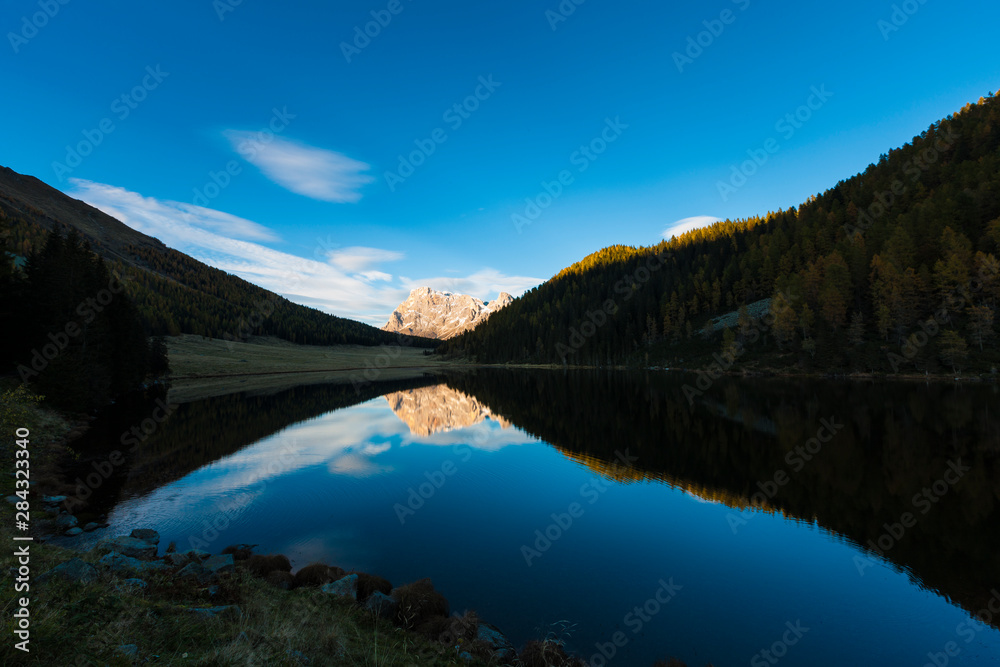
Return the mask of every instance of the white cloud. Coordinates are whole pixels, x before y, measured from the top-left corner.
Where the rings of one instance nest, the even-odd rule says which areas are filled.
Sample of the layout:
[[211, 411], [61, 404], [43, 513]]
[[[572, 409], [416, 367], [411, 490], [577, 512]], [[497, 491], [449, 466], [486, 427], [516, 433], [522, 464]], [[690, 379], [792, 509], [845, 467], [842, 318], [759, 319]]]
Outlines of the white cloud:
[[720, 221], [720, 219], [712, 216], [694, 216], [679, 220], [674, 223], [665, 229], [662, 235], [664, 239], [669, 239], [674, 236], [679, 236], [686, 232], [699, 228], [707, 226]]
[[463, 294], [468, 294], [486, 301], [495, 299], [502, 290], [517, 298], [529, 289], [543, 283], [543, 279], [521, 276], [507, 276], [492, 268], [485, 268], [473, 274], [463, 277], [434, 277], [414, 280], [409, 278], [400, 277], [400, 281], [410, 290], [420, 287], [429, 287], [435, 290]]
[[277, 136], [265, 144], [259, 140], [258, 133], [238, 130], [226, 130], [223, 134], [242, 157], [259, 168], [266, 177], [290, 191], [319, 200], [342, 203], [352, 203], [361, 200], [360, 187], [375, 180], [372, 176], [362, 173], [369, 169], [370, 165], [350, 158], [340, 153], [311, 146]]
[[70, 181], [74, 189], [71, 194], [88, 202], [139, 231], [156, 237], [171, 247], [176, 247], [193, 233], [204, 232], [236, 239], [244, 239], [260, 241], [274, 241], [279, 239], [273, 231], [262, 225], [224, 212], [180, 202], [147, 197], [118, 187], [71, 177]]
[[403, 259], [405, 255], [399, 252], [374, 248], [357, 246], [333, 250], [328, 253], [329, 260], [334, 265], [346, 271], [361, 272], [366, 270], [375, 265], [385, 262]]
[[403, 254], [396, 251], [365, 247], [350, 247], [333, 251], [317, 248], [315, 254], [318, 259], [309, 259], [279, 251], [254, 242], [277, 239], [276, 235], [263, 225], [219, 211], [141, 195], [119, 187], [78, 179], [71, 179], [72, 188], [67, 194], [82, 200], [142, 232], [158, 238], [169, 246], [210, 265], [238, 276], [300, 304], [310, 306], [339, 316], [353, 318], [380, 327], [414, 287], [426, 285], [438, 289], [469, 293], [491, 300], [502, 290], [517, 295], [542, 281], [534, 278], [508, 277], [496, 270], [487, 268], [467, 277], [435, 278], [415, 282], [377, 269], [378, 263], [402, 260]]

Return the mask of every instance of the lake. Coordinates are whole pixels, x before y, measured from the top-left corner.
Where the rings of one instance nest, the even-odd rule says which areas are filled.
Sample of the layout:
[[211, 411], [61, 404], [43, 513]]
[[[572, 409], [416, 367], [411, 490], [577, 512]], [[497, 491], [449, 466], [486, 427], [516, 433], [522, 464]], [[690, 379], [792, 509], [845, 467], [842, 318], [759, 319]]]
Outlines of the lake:
[[[285, 553], [297, 568], [315, 561], [376, 573], [400, 584], [429, 576], [457, 611], [471, 608], [509, 635], [516, 645], [551, 634], [594, 664], [647, 665], [673, 655], [693, 665], [742, 665], [991, 665], [1000, 662], [1000, 399], [997, 385], [900, 383], [724, 378], [698, 385], [693, 377], [668, 373], [522, 371], [497, 369], [364, 386], [316, 385], [269, 393], [232, 395], [179, 405], [133, 453], [120, 474], [98, 491], [95, 508], [107, 513], [112, 535], [150, 526], [183, 549], [194, 546], [217, 552], [231, 543], [256, 543], [258, 553]], [[104, 419], [82, 445], [90, 455], [142, 419], [133, 414]]]

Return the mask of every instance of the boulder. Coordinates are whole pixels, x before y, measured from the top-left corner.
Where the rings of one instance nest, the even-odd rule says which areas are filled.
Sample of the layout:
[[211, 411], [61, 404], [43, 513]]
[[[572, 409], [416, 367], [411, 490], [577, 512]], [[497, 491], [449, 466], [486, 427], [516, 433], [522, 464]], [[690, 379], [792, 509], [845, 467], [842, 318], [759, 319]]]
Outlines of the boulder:
[[172, 541], [171, 541], [167, 547], [165, 553], [172, 553], [176, 552], [177, 548], [176, 542]]
[[84, 531], [78, 527], [72, 527], [64, 532], [65, 535], [70, 537], [78, 535]]
[[116, 587], [117, 590], [125, 592], [136, 592], [147, 589], [148, 585], [144, 580], [137, 578], [128, 578], [121, 581]]
[[77, 583], [88, 583], [94, 581], [98, 578], [98, 572], [95, 566], [78, 558], [73, 558], [38, 576], [36, 580], [37, 583], [42, 583], [53, 578], [58, 578], [67, 581]]
[[43, 496], [41, 500], [45, 504], [56, 505], [63, 502], [68, 498], [64, 495], [60, 495], [58, 496]]
[[201, 584], [206, 584], [211, 583], [217, 580], [217, 576], [205, 568], [201, 562], [190, 562], [175, 574], [178, 579], [195, 578]]
[[62, 513], [55, 519], [54, 523], [57, 528], [65, 530], [74, 527], [78, 526], [78, 521], [76, 517], [70, 514]]
[[99, 560], [98, 565], [107, 568], [114, 573], [137, 573], [141, 574], [158, 572], [168, 570], [168, 566], [160, 562], [150, 562], [141, 560], [112, 551]]
[[491, 624], [480, 621], [477, 630], [477, 639], [486, 642], [501, 663], [512, 661], [516, 658], [516, 651], [514, 647], [507, 637], [497, 628]]
[[[170, 553], [165, 554], [165, 561], [171, 565], [179, 567], [187, 564], [193, 562], [186, 554]], [[200, 559], [196, 562], [200, 563]]]
[[15, 505], [22, 500], [22, 499], [15, 495], [10, 495], [5, 498], [7, 502], [13, 505]]
[[230, 553], [225, 555], [217, 555], [211, 556], [203, 561], [202, 565], [206, 570], [215, 575], [230, 573], [234, 572], [234, 559]]
[[83, 526], [83, 531], [87, 532], [91, 532], [97, 529], [102, 527], [102, 524], [94, 522], [89, 522]]
[[373, 613], [380, 618], [392, 619], [396, 615], [398, 608], [398, 604], [394, 598], [379, 591], [375, 591], [368, 599], [365, 604], [365, 609]]
[[356, 602], [357, 598], [358, 574], [349, 574], [331, 583], [322, 585], [320, 590], [328, 594], [348, 598]]
[[129, 536], [138, 539], [153, 545], [157, 545], [160, 541], [160, 537], [157, 531], [150, 529], [134, 529]]
[[112, 551], [133, 558], [155, 558], [157, 554], [157, 548], [155, 544], [150, 544], [144, 540], [129, 536], [119, 536], [112, 538], [105, 539], [98, 543], [98, 548]]

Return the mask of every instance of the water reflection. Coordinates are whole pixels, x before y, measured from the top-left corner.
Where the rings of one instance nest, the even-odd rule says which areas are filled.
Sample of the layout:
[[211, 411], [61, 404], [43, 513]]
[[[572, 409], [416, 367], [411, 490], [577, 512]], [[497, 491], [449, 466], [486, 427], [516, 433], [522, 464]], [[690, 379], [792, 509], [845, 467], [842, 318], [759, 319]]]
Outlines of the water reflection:
[[[244, 541], [290, 556], [298, 567], [315, 559], [381, 574], [398, 583], [430, 575], [456, 608], [474, 607], [520, 642], [544, 634], [562, 619], [578, 624], [570, 643], [584, 654], [625, 626], [626, 614], [672, 577], [685, 587], [635, 637], [616, 664], [648, 664], [670, 652], [692, 663], [744, 664], [798, 618], [812, 629], [782, 664], [917, 664], [950, 641], [958, 641], [964, 652], [949, 664], [989, 664], [1000, 649], [1000, 632], [979, 624], [967, 644], [956, 630], [989, 603], [999, 581], [1000, 434], [995, 388], [722, 379], [691, 405], [676, 376], [494, 370], [378, 387], [358, 396], [351, 387], [304, 387], [271, 395], [232, 396], [184, 406], [146, 443], [109, 515], [116, 532], [150, 524], [181, 545], [217, 526], [211, 548]], [[876, 542], [907, 511], [916, 513], [913, 496], [939, 479], [956, 459], [971, 469], [879, 557], [858, 546]], [[582, 511], [529, 565], [522, 552], [575, 502]], [[817, 437], [824, 421], [843, 425], [823, 443]]]
[[471, 426], [479, 423], [488, 418], [495, 420], [504, 428], [508, 428], [511, 424], [501, 416], [494, 415], [491, 411], [472, 396], [455, 390], [445, 384], [440, 384], [386, 394], [385, 398], [394, 414], [409, 427], [412, 434], [424, 436]]

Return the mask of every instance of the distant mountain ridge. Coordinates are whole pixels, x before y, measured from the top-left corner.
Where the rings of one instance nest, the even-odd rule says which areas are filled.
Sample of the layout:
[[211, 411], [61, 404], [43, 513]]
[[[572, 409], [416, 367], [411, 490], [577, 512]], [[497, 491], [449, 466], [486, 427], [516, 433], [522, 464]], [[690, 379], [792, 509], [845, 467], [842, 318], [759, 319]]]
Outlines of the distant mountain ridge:
[[[159, 240], [135, 230], [109, 215], [46, 184], [37, 178], [0, 166], [0, 222], [8, 250], [18, 256], [27, 256], [40, 249], [52, 230], [65, 234], [74, 229], [120, 276], [127, 293], [134, 301], [151, 335], [178, 335], [184, 333], [229, 340], [243, 340], [252, 336], [273, 336], [296, 343], [315, 345], [355, 344], [368, 346], [401, 343], [399, 335], [383, 331], [375, 327], [294, 303], [283, 297], [168, 247]], [[416, 338], [403, 340], [417, 347], [434, 346], [434, 341]]]
[[501, 292], [496, 300], [487, 303], [475, 297], [434, 290], [428, 287], [421, 287], [411, 291], [409, 297], [395, 309], [388, 321], [381, 329], [385, 331], [442, 340], [451, 338], [459, 334], [472, 329], [498, 311], [514, 301], [513, 297], [505, 292]]

